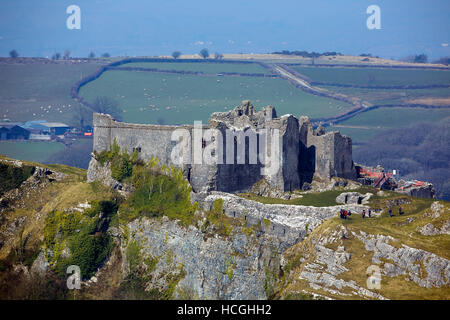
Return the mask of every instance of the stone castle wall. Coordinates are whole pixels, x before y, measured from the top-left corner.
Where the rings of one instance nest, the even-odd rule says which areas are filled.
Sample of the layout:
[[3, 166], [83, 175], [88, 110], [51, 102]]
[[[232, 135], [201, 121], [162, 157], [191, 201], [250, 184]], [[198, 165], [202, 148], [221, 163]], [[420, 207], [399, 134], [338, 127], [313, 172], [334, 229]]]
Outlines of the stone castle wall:
[[[269, 105], [257, 113], [250, 101], [243, 101], [242, 105], [231, 111], [213, 113], [206, 128], [218, 129], [223, 135], [223, 164], [183, 164], [182, 169], [186, 177], [196, 192], [214, 190], [228, 192], [246, 191], [263, 178], [272, 186], [282, 191], [291, 191], [302, 188], [304, 182], [311, 182], [313, 178], [328, 179], [332, 177], [357, 178], [352, 159], [352, 143], [349, 137], [341, 136], [339, 132], [325, 133], [321, 127], [314, 131], [312, 125], [307, 117], [297, 118], [289, 114], [278, 118], [275, 109]], [[145, 161], [157, 156], [163, 164], [172, 164], [171, 154], [177, 142], [171, 140], [173, 131], [177, 129], [186, 129], [191, 135], [189, 148], [191, 159], [195, 159], [192, 148], [194, 143], [193, 136], [194, 127], [189, 125], [180, 126], [131, 124], [115, 121], [107, 114], [94, 114], [94, 150], [98, 152], [109, 150], [115, 140], [122, 150], [126, 149], [130, 153], [137, 149], [141, 159]], [[279, 151], [281, 155], [281, 163], [280, 170], [262, 175], [260, 170], [265, 166], [259, 161], [255, 164], [249, 164], [249, 138], [245, 138], [245, 164], [237, 164], [237, 143], [250, 129], [257, 133], [259, 129], [265, 129], [269, 132], [279, 131]], [[226, 164], [226, 152], [227, 139], [234, 139], [234, 164]], [[266, 159], [274, 151], [275, 145], [268, 134], [267, 150], [263, 150], [259, 144], [257, 152], [265, 154]], [[233, 134], [229, 138], [225, 132], [231, 130]], [[208, 140], [203, 147], [213, 142]]]
[[109, 150], [115, 140], [122, 150], [126, 149], [130, 154], [138, 147], [140, 159], [147, 160], [152, 157], [156, 157], [160, 158], [162, 163], [167, 164], [171, 164], [170, 157], [172, 150], [176, 143], [171, 140], [172, 132], [176, 129], [183, 128], [192, 131], [192, 126], [172, 126], [158, 125], [136, 124], [131, 124], [115, 121], [110, 115], [94, 113], [93, 121], [94, 129], [93, 148], [98, 152], [105, 150]]

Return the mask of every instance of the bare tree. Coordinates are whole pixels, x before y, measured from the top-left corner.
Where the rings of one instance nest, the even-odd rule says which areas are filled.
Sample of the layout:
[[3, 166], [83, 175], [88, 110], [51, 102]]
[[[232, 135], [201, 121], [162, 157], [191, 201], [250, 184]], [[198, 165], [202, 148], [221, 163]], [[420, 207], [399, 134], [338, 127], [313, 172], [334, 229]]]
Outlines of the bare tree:
[[53, 54], [52, 59], [55, 60], [59, 60], [61, 58], [61, 54], [57, 52], [58, 53]]
[[96, 98], [92, 104], [92, 107], [96, 112], [109, 114], [115, 118], [116, 120], [120, 120], [122, 119], [121, 112], [118, 102], [108, 97], [104, 96], [100, 96]]
[[9, 54], [11, 58], [15, 58], [19, 57], [19, 53], [14, 49], [10, 51]]
[[202, 58], [207, 59], [209, 57], [209, 53], [208, 49], [205, 48], [201, 50], [200, 53], [199, 53]]
[[69, 51], [71, 50], [67, 49], [64, 51], [63, 59], [69, 59], [70, 57], [71, 52]]
[[181, 52], [179, 51], [175, 51], [172, 53], [172, 57], [175, 59], [179, 58], [181, 56]]

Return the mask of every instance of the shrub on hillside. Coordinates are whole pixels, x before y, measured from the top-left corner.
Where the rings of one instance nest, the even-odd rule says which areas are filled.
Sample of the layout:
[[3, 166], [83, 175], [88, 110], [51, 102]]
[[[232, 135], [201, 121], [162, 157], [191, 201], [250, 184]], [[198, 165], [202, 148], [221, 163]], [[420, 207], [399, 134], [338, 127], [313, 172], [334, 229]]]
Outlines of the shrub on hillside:
[[113, 216], [117, 211], [117, 204], [111, 201], [91, 202], [91, 208], [83, 212], [75, 211], [71, 212], [59, 211], [53, 211], [47, 216], [44, 228], [44, 247], [48, 261], [54, 267], [56, 272], [61, 276], [65, 276], [68, 265], [76, 265], [80, 267], [82, 279], [86, 279], [91, 277], [110, 254], [113, 244], [112, 238], [105, 232]]
[[1, 180], [0, 189], [0, 195], [10, 190], [17, 188], [34, 173], [36, 167], [30, 166], [26, 166], [18, 167], [4, 163], [0, 163], [0, 182]]
[[112, 178], [120, 182], [122, 182], [127, 178], [131, 177], [133, 172], [133, 164], [137, 164], [139, 162], [138, 158], [138, 154], [136, 149], [133, 154], [129, 155], [125, 149], [123, 153], [115, 140], [110, 150], [105, 150], [99, 153], [94, 150], [94, 157], [101, 165], [105, 165], [106, 163], [110, 163], [111, 165]]
[[177, 168], [163, 165], [159, 163], [158, 159], [152, 158], [146, 165], [138, 164], [133, 165], [131, 183], [135, 189], [121, 209], [121, 218], [128, 221], [143, 215], [149, 217], [158, 217], [164, 215], [172, 219], [180, 220], [180, 224], [189, 225], [195, 221], [194, 213], [197, 207], [196, 204], [192, 205], [190, 199], [190, 195], [191, 189], [187, 181], [183, 179], [182, 170]]

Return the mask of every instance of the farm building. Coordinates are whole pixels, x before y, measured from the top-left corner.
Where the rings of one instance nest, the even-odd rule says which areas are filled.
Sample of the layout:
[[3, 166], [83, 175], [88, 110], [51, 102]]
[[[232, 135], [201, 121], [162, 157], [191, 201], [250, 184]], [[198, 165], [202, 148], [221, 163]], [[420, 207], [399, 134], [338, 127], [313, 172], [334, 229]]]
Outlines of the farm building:
[[47, 123], [49, 122], [45, 123], [42, 123], [42, 125], [46, 127], [49, 133], [53, 135], [63, 135], [70, 130], [70, 126], [66, 124], [62, 123], [53, 122]]
[[5, 123], [0, 123], [0, 140], [8, 140], [12, 139], [19, 140], [25, 140], [29, 139], [30, 133], [29, 131], [21, 127], [21, 123], [3, 122]]
[[[42, 134], [59, 135], [63, 135], [68, 131], [70, 130], [70, 126], [66, 124], [57, 122], [48, 122], [45, 120], [35, 120], [31, 121], [28, 121], [22, 126], [28, 130], [32, 130], [34, 135], [38, 133]], [[36, 130], [40, 132], [35, 132]]]
[[45, 120], [31, 120], [33, 121], [28, 121], [23, 124], [22, 127], [28, 130], [33, 131], [32, 133], [36, 134], [37, 133], [42, 133], [48, 131], [48, 127], [43, 125], [45, 124], [43, 123], [49, 123]]

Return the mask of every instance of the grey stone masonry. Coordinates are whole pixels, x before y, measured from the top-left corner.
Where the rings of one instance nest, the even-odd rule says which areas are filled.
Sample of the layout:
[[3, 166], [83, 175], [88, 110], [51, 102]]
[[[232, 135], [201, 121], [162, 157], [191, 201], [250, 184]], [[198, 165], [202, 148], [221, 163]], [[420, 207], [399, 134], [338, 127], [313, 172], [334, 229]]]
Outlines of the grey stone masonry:
[[[290, 191], [301, 188], [305, 182], [311, 182], [313, 178], [329, 179], [333, 177], [356, 178], [356, 172], [352, 159], [352, 144], [351, 139], [336, 132], [325, 133], [324, 129], [320, 127], [315, 131], [307, 116], [298, 118], [291, 115], [278, 116], [274, 107], [268, 105], [257, 112], [249, 100], [245, 100], [241, 105], [228, 112], [216, 112], [211, 115], [208, 125], [203, 125], [201, 129], [215, 129], [222, 133], [222, 151], [216, 155], [224, 160], [211, 164], [187, 162], [179, 165], [195, 192], [214, 190], [228, 192], [246, 191], [263, 178], [272, 186], [282, 191]], [[162, 163], [174, 165], [171, 155], [178, 142], [171, 139], [174, 130], [183, 129], [190, 135], [185, 148], [191, 160], [194, 160], [195, 130], [193, 125], [185, 125], [179, 126], [167, 125], [132, 124], [115, 121], [110, 115], [95, 113], [93, 118], [94, 130], [94, 150], [98, 152], [109, 149], [115, 141], [122, 149], [131, 152], [137, 150], [141, 159], [146, 161], [153, 157], [158, 157]], [[275, 171], [264, 170], [272, 154], [280, 156], [280, 164]], [[206, 151], [214, 139], [205, 139], [202, 132], [202, 150]], [[251, 143], [256, 143], [257, 161], [250, 161], [251, 157], [250, 146], [256, 146]], [[89, 171], [97, 170], [98, 166], [93, 158], [89, 167]], [[245, 150], [245, 160], [239, 156], [239, 145]], [[208, 152], [216, 153], [220, 149], [213, 145]], [[96, 177], [91, 171], [88, 177]], [[277, 130], [279, 135], [272, 135]], [[279, 139], [278, 144], [272, 139]], [[226, 160], [232, 158], [232, 163]], [[232, 145], [231, 149], [226, 147]]]

